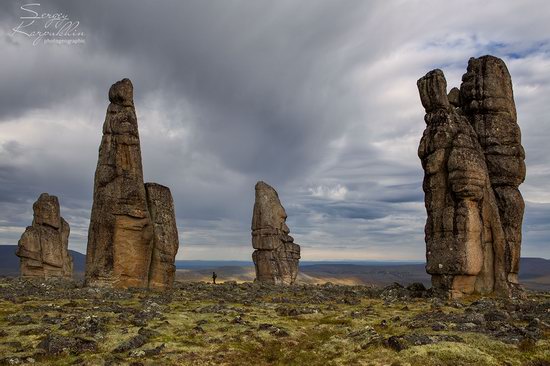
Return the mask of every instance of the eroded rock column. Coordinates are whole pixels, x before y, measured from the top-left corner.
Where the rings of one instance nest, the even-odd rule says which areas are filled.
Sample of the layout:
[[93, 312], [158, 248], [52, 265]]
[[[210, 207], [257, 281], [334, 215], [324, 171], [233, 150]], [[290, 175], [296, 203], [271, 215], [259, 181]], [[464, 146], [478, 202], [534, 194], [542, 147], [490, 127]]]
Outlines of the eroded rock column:
[[[509, 76], [502, 61], [488, 55], [479, 59], [471, 59], [460, 90], [454, 87], [447, 96], [445, 79], [441, 70], [431, 71], [417, 82], [422, 103], [426, 111], [425, 121], [427, 126], [419, 147], [419, 153], [425, 173], [423, 187], [425, 194], [425, 203], [428, 216], [425, 229], [427, 252], [427, 272], [431, 274], [434, 289], [454, 297], [473, 293], [510, 295], [517, 280], [517, 266], [521, 237], [521, 220], [523, 213], [523, 201], [517, 187], [524, 177], [523, 150], [519, 142], [519, 129], [516, 122]], [[504, 131], [499, 127], [501, 123], [505, 125]]]
[[261, 181], [255, 185], [255, 201], [252, 222], [252, 244], [254, 249], [253, 256], [257, 281], [276, 284], [293, 284], [297, 278], [300, 255], [300, 246], [294, 243], [294, 239], [289, 234], [290, 230], [286, 224], [287, 215], [284, 208], [281, 204], [277, 193], [272, 187]]
[[463, 77], [463, 81], [460, 89], [461, 107], [478, 135], [478, 139], [484, 151], [491, 183], [498, 205], [501, 221], [506, 238], [505, 259], [508, 280], [513, 283], [517, 283], [521, 245], [522, 225], [525, 204], [518, 187], [524, 181], [526, 173], [525, 161], [525, 154], [521, 141], [521, 132], [517, 121], [517, 117], [513, 94], [511, 77], [505, 64], [501, 59], [491, 56], [485, 56], [478, 58], [471, 58], [468, 63], [467, 73]]
[[20, 268], [22, 277], [35, 277], [40, 278], [61, 277], [72, 278], [73, 266], [72, 258], [68, 251], [68, 240], [70, 231], [69, 224], [61, 217], [59, 203], [57, 197], [46, 193], [42, 193], [39, 198], [33, 205], [33, 211], [34, 215], [32, 226], [27, 227], [18, 243], [18, 248], [16, 253], [20, 258]]
[[148, 284], [150, 288], [170, 288], [173, 284], [176, 270], [174, 262], [179, 246], [178, 232], [175, 219], [175, 211], [172, 196], [169, 188], [155, 183], [145, 183], [148, 206], [154, 230], [153, 241], [153, 249], [149, 273]]
[[[149, 201], [144, 183], [138, 127], [133, 98], [133, 86], [129, 79], [124, 79], [111, 86], [109, 93], [110, 102], [103, 128], [103, 136], [99, 150], [99, 157], [95, 175], [93, 204], [88, 239], [86, 270], [86, 284], [92, 286], [127, 287], [159, 287], [171, 286], [173, 279], [173, 266], [178, 244], [170, 192], [166, 195], [164, 191], [151, 185]], [[166, 239], [174, 240], [170, 244], [170, 250], [166, 249]], [[149, 202], [156, 216], [151, 216]], [[155, 273], [151, 276], [152, 262]], [[158, 227], [167, 223], [170, 227]], [[164, 270], [168, 270], [168, 274], [160, 274]], [[170, 220], [164, 217], [171, 214]], [[170, 262], [168, 266], [160, 265]]]

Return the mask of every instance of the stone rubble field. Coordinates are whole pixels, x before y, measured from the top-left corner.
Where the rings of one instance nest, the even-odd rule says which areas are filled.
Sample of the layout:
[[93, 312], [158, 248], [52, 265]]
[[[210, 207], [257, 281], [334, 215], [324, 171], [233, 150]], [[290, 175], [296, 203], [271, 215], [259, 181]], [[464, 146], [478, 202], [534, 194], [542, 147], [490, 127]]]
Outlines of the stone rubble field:
[[312, 285], [277, 286], [261, 284], [228, 282], [216, 285], [200, 282], [176, 282], [173, 290], [161, 292], [143, 289], [118, 290], [114, 289], [88, 288], [65, 280], [31, 281], [13, 278], [0, 278], [0, 365], [282, 365], [511, 365], [534, 366], [550, 365], [550, 292], [527, 292], [527, 299], [504, 299], [473, 297], [457, 300], [445, 300], [435, 297], [419, 283], [403, 287], [397, 284], [382, 289], [368, 286]]

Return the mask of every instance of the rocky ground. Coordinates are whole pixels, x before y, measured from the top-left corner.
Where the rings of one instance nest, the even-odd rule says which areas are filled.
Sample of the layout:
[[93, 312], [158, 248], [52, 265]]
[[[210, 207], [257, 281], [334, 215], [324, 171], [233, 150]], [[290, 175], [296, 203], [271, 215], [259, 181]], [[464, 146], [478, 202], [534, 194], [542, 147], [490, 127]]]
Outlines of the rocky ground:
[[367, 286], [305, 285], [277, 287], [246, 283], [227, 283], [216, 285], [204, 283], [177, 283], [174, 290], [166, 292], [83, 288], [73, 283], [36, 282], [4, 278], [0, 280], [0, 364], [97, 365], [395, 365], [514, 365], [537, 366], [550, 365], [550, 292], [528, 293], [527, 299], [501, 300], [475, 297], [459, 301], [447, 301], [435, 298], [420, 284], [406, 288], [396, 285], [382, 289]]

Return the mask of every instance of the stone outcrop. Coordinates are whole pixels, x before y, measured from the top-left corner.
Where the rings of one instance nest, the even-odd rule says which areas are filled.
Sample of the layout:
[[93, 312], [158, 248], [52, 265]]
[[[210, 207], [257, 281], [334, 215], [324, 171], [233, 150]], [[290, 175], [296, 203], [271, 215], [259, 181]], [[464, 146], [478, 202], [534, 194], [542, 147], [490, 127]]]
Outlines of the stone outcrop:
[[521, 232], [524, 210], [524, 202], [518, 187], [524, 181], [526, 173], [525, 154], [521, 141], [521, 132], [517, 122], [517, 117], [513, 94], [511, 77], [503, 61], [494, 57], [486, 56], [478, 59], [471, 59], [468, 65], [467, 73], [463, 77], [460, 95], [464, 112], [477, 133], [479, 142], [484, 152], [490, 179], [497, 203], [506, 241], [505, 254], [506, 269], [510, 283], [517, 283], [521, 244]]
[[517, 122], [510, 76], [503, 61], [490, 55], [470, 60], [460, 89], [454, 87], [447, 95], [445, 78], [441, 70], [433, 70], [418, 81], [421, 102], [426, 111], [425, 121], [427, 125], [420, 143], [418, 153], [425, 172], [423, 187], [425, 194], [425, 204], [428, 216], [425, 229], [427, 252], [427, 272], [432, 275], [432, 284], [434, 289], [454, 297], [475, 293], [509, 296], [514, 289], [518, 289], [517, 277], [521, 242], [521, 228], [524, 206], [518, 187], [525, 177], [524, 151], [521, 145], [520, 131]]
[[294, 239], [289, 234], [290, 230], [286, 224], [287, 215], [284, 208], [281, 204], [277, 193], [272, 187], [261, 181], [255, 185], [255, 201], [252, 222], [252, 245], [255, 250], [252, 255], [255, 266], [256, 276], [256, 281], [277, 284], [293, 284], [297, 278], [300, 255], [300, 246], [294, 243]]
[[72, 258], [68, 251], [68, 241], [70, 230], [69, 225], [60, 214], [60, 208], [58, 198], [50, 195], [46, 193], [42, 193], [39, 198], [33, 205], [34, 216], [32, 226], [27, 227], [19, 240], [16, 254], [20, 259], [20, 268], [22, 277], [35, 277], [42, 278], [61, 277], [72, 278], [73, 266]]
[[109, 104], [103, 130], [103, 136], [99, 150], [99, 157], [95, 175], [93, 203], [88, 238], [86, 265], [86, 284], [90, 286], [125, 287], [171, 287], [174, 277], [174, 262], [179, 243], [171, 194], [169, 188], [154, 184], [144, 184], [138, 127], [133, 98], [133, 86], [129, 79], [124, 79], [111, 86], [109, 93]]
[[169, 287], [173, 284], [176, 270], [174, 260], [178, 250], [179, 244], [178, 233], [175, 218], [175, 214], [173, 200], [169, 188], [155, 183], [145, 183], [147, 198], [147, 202], [153, 228], [153, 249], [149, 273], [149, 287], [158, 288]]

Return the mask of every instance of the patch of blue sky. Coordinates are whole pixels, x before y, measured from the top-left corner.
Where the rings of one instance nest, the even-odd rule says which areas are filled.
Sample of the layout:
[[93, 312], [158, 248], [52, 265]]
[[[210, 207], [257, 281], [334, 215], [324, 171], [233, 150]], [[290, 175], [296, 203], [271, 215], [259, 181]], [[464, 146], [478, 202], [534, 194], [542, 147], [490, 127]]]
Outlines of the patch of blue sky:
[[484, 51], [495, 56], [511, 59], [522, 59], [531, 57], [535, 55], [544, 54], [550, 54], [550, 40], [545, 40], [527, 44], [515, 42], [516, 43], [508, 43], [492, 41], [486, 44], [483, 48]]

